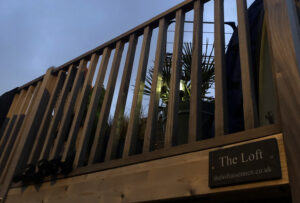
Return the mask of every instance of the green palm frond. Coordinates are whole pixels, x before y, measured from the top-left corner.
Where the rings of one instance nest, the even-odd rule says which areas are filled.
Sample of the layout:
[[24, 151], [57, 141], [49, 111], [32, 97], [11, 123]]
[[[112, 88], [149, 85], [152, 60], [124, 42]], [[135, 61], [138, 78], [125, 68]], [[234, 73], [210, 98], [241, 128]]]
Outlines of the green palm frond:
[[[214, 81], [214, 55], [213, 57], [214, 50], [213, 46], [210, 50], [209, 45], [208, 40], [207, 40], [203, 50], [201, 68], [202, 75], [201, 92], [202, 99], [206, 101], [212, 101], [214, 98], [207, 96], [209, 94], [209, 90], [213, 87]], [[192, 55], [193, 51], [192, 47], [192, 43], [184, 43], [182, 51], [182, 69], [181, 84], [183, 88], [180, 92], [180, 96], [182, 101], [189, 101], [190, 97], [191, 83], [191, 77]], [[163, 102], [165, 106], [168, 104], [169, 93], [170, 87], [171, 71], [172, 65], [172, 54], [168, 53], [167, 52], [161, 74], [162, 76], [162, 84], [160, 94], [160, 98], [162, 102]], [[153, 71], [153, 66], [148, 71], [146, 77], [145, 82], [144, 95], [150, 95], [152, 83]]]

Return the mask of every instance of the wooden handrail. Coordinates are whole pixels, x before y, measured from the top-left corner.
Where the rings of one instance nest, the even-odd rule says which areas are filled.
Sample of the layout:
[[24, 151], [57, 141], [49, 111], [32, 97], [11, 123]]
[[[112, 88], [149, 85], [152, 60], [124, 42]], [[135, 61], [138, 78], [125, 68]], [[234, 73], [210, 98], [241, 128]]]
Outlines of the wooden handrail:
[[[179, 154], [221, 146], [255, 138], [281, 132], [279, 124], [261, 127], [258, 122], [258, 112], [255, 96], [254, 81], [247, 15], [246, 0], [237, 0], [238, 25], [242, 92], [243, 111], [245, 131], [228, 135], [228, 115], [227, 81], [228, 77], [225, 53], [224, 20], [224, 0], [214, 0], [214, 39], [215, 102], [209, 103], [215, 106], [215, 113], [209, 112], [214, 116], [214, 121], [209, 128], [214, 132], [214, 137], [206, 140], [203, 132], [202, 121], [206, 114], [203, 107], [206, 103], [202, 97], [202, 68], [203, 58], [202, 48], [204, 4], [207, 0], [186, 0], [180, 4], [121, 35], [56, 68], [49, 68], [46, 74], [20, 87], [8, 115], [9, 119], [1, 137], [0, 144], [4, 153], [0, 157], [0, 172], [3, 168], [0, 181], [0, 196], [6, 193], [16, 172], [20, 172], [31, 165], [36, 168], [40, 163], [56, 161], [66, 164], [69, 160], [74, 171], [69, 176], [78, 175]], [[187, 124], [189, 128], [184, 136], [187, 143], [179, 143], [179, 116], [180, 92], [179, 88], [182, 71], [182, 57], [185, 17], [186, 13], [194, 9], [194, 22], [190, 79], [191, 93], [189, 100], [189, 109], [183, 112], [189, 113]], [[166, 52], [169, 22], [175, 22], [174, 42], [171, 67], [169, 96], [167, 106], [167, 117], [161, 140], [164, 144], [156, 148], [156, 142], [158, 127], [159, 102], [161, 98], [163, 70], [167, 54]], [[153, 30], [159, 28], [156, 42], [155, 58], [152, 75], [150, 98], [147, 118], [139, 120], [144, 91]], [[136, 50], [139, 37], [143, 37], [136, 74], [136, 81], [131, 102], [131, 110], [126, 133], [121, 135], [125, 109], [136, 56]], [[118, 94], [114, 116], [108, 133], [107, 131], [108, 120], [115, 94]], [[118, 74], [123, 71], [121, 77], [119, 92], [116, 92]], [[141, 123], [145, 128], [145, 134], [138, 137]], [[139, 140], [140, 154], [136, 155], [135, 150]], [[105, 78], [109, 79], [103, 95], [103, 91]], [[120, 67], [122, 60], [126, 57], [124, 67]], [[122, 53], [127, 45], [126, 56]], [[99, 69], [96, 76], [94, 75], [99, 64]], [[93, 88], [93, 78], [97, 78]], [[277, 78], [279, 84], [284, 83]], [[273, 29], [279, 28], [268, 25]], [[279, 48], [273, 45], [273, 49]], [[267, 6], [273, 5], [268, 2]]]

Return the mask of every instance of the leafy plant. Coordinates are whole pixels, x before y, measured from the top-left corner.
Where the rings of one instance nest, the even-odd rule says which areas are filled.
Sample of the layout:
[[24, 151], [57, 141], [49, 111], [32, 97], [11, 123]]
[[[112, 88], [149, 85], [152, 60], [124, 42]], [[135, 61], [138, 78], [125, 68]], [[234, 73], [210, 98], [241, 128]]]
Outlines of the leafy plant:
[[[213, 52], [214, 48], [209, 50], [209, 44], [207, 39], [202, 56], [202, 61], [201, 68], [202, 74], [201, 93], [201, 97], [203, 101], [212, 102], [214, 97], [209, 96], [209, 90], [213, 87], [214, 81], [214, 61]], [[184, 43], [182, 53], [182, 66], [181, 79], [180, 84], [181, 82], [180, 98], [182, 102], [187, 102], [190, 100], [191, 92], [191, 77], [192, 55], [192, 43]], [[165, 59], [161, 74], [162, 74], [162, 84], [161, 88], [160, 95], [161, 102], [160, 107], [165, 107], [168, 105], [168, 101], [170, 88], [170, 84], [172, 63], [172, 54], [167, 52]], [[153, 72], [154, 70], [152, 66], [148, 72], [146, 76], [144, 94], [149, 96], [151, 91]]]

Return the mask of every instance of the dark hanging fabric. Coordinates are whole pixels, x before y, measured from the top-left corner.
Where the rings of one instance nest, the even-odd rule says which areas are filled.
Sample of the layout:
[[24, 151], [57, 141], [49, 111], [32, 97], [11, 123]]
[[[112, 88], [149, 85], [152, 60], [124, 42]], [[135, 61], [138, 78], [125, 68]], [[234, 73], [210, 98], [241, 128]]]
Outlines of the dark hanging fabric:
[[[225, 57], [226, 68], [227, 90], [228, 112], [228, 121], [229, 132], [227, 133], [232, 133], [244, 130], [243, 103], [242, 89], [241, 72], [239, 49], [238, 29], [236, 29], [233, 34], [228, 45]], [[263, 22], [264, 11], [263, 6], [263, 0], [256, 0], [248, 9], [248, 16], [250, 36], [250, 40], [253, 69], [253, 74], [255, 82], [255, 88], [256, 100], [258, 93], [258, 84], [259, 62], [260, 43], [261, 39], [261, 33]]]
[[5, 119], [10, 107], [13, 100], [15, 94], [17, 93], [18, 89], [19, 88], [16, 88], [12, 90], [7, 92], [0, 96], [0, 130], [1, 128], [3, 123]]

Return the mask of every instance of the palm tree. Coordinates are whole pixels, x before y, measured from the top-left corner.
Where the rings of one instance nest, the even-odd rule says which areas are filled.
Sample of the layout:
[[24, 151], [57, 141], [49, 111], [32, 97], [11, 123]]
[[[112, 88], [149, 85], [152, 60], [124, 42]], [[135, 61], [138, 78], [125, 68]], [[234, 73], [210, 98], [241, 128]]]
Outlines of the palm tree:
[[[201, 96], [202, 100], [206, 102], [213, 102], [214, 98], [210, 95], [209, 97], [210, 91], [213, 87], [214, 83], [214, 60], [213, 53], [214, 47], [209, 51], [209, 44], [207, 39], [204, 51], [202, 55], [202, 60], [201, 69], [202, 73]], [[191, 76], [192, 54], [192, 43], [184, 43], [182, 53], [182, 70], [180, 94], [180, 98], [182, 102], [189, 102], [191, 94]], [[162, 84], [160, 94], [161, 103], [159, 107], [164, 108], [168, 105], [169, 92], [170, 88], [171, 71], [172, 63], [172, 53], [167, 53], [162, 70]], [[153, 67], [151, 67], [148, 72], [146, 76], [144, 94], [146, 95], [150, 95], [152, 83], [153, 71]]]

